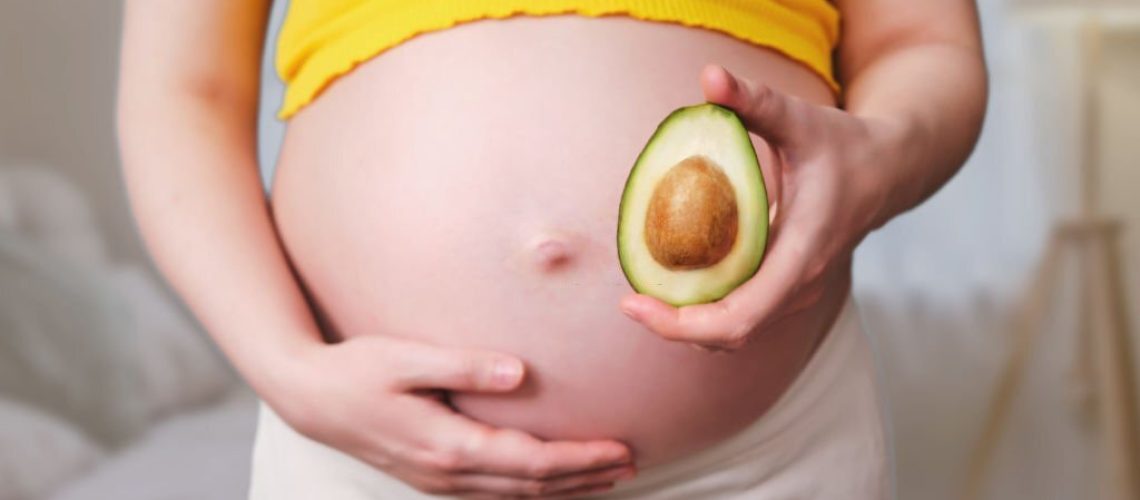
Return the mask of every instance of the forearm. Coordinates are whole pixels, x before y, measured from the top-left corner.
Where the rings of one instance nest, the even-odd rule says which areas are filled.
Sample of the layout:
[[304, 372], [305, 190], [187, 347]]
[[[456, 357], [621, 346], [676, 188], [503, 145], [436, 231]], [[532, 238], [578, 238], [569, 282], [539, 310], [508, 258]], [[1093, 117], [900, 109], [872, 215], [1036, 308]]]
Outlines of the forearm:
[[253, 114], [236, 111], [224, 100], [178, 93], [158, 101], [127, 97], [121, 101], [120, 130], [125, 179], [138, 226], [156, 264], [236, 367], [255, 388], [272, 383], [281, 369], [279, 363], [299, 346], [319, 342], [318, 330], [278, 242], [258, 176], [255, 157]]
[[301, 347], [320, 341], [317, 328], [277, 240], [257, 173], [255, 120], [259, 96], [259, 67], [269, 4], [267, 0], [130, 0], [125, 2], [118, 96], [118, 125], [124, 176], [138, 226], [157, 266], [244, 377], [263, 394], [290, 369], [284, 361]]
[[888, 148], [882, 153], [892, 155], [891, 161], [873, 161], [867, 168], [876, 169], [875, 176], [884, 188], [881, 208], [874, 221], [874, 227], [880, 226], [895, 216], [914, 207], [932, 195], [955, 174], [971, 153], [981, 128], [987, 93], [985, 68], [981, 53], [974, 48], [945, 43], [919, 43], [898, 48], [877, 58], [859, 71], [847, 86], [846, 108], [851, 113], [882, 124], [883, 139]]
[[845, 88], [845, 109], [867, 123], [869, 157], [856, 159], [864, 170], [879, 200], [869, 229], [877, 228], [895, 216], [918, 205], [945, 184], [958, 170], [972, 151], [980, 131], [987, 99], [987, 79], [977, 10], [973, 0], [835, 0], [844, 22], [837, 58], [839, 72]]

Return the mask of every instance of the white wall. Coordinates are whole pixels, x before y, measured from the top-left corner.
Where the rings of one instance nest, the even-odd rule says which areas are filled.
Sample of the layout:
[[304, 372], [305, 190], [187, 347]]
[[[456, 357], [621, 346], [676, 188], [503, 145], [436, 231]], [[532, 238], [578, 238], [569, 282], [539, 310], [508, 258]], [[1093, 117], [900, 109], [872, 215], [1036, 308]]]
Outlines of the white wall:
[[121, 7], [118, 1], [28, 0], [0, 0], [0, 163], [0, 167], [16, 165], [42, 165], [62, 172], [82, 188], [94, 204], [96, 223], [107, 238], [111, 257], [120, 260], [138, 260], [144, 257], [129, 214], [118, 166], [118, 158], [114, 138], [113, 113]]
[[[144, 261], [146, 257], [129, 212], [119, 168], [113, 115], [122, 1], [26, 0], [0, 0], [0, 166], [35, 165], [54, 169], [78, 184], [93, 204], [95, 222], [108, 241], [111, 256], [117, 260]], [[271, 176], [284, 125], [273, 117], [283, 91], [271, 67], [276, 29], [287, 2], [282, 0], [275, 3], [265, 59], [260, 149], [266, 180]]]

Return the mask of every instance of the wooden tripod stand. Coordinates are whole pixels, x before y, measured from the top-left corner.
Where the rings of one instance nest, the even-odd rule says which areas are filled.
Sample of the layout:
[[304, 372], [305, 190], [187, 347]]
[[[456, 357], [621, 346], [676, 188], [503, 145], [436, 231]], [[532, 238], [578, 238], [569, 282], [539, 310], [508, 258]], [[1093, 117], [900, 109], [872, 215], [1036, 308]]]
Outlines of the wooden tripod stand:
[[1101, 215], [1098, 206], [1098, 124], [1100, 49], [1101, 36], [1099, 19], [1089, 15], [1085, 23], [1083, 37], [1085, 74], [1084, 97], [1085, 114], [1080, 216], [1055, 225], [1042, 262], [1029, 291], [1014, 338], [1013, 351], [995, 390], [988, 416], [973, 454], [966, 486], [965, 499], [978, 500], [986, 481], [986, 476], [1016, 392], [1058, 287], [1057, 279], [1069, 253], [1078, 257], [1080, 275], [1078, 314], [1077, 365], [1079, 374], [1091, 388], [1091, 403], [1096, 412], [1099, 429], [1102, 479], [1101, 498], [1116, 500], [1140, 500], [1140, 426], [1136, 401], [1135, 382], [1124, 288], [1121, 279], [1119, 240], [1123, 225], [1115, 219]]

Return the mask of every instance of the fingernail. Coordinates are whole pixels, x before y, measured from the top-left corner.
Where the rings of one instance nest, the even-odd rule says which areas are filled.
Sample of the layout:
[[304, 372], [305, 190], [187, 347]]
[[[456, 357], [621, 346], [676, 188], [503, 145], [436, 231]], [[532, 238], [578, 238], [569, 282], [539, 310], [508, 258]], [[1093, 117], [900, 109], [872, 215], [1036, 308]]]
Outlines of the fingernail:
[[511, 386], [517, 383], [522, 375], [522, 368], [521, 363], [516, 360], [504, 360], [496, 362], [492, 369], [492, 375], [493, 383], [498, 386]]

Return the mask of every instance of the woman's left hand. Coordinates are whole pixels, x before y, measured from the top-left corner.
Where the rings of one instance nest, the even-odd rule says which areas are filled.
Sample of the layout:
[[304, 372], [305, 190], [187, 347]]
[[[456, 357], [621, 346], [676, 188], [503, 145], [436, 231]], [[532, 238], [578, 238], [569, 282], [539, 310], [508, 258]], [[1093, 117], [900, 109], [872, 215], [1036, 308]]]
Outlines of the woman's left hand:
[[815, 305], [823, 296], [833, 270], [849, 264], [854, 249], [867, 233], [882, 223], [881, 213], [891, 180], [885, 174], [897, 169], [884, 167], [887, 162], [907, 161], [906, 155], [901, 151], [908, 129], [889, 120], [862, 118], [836, 108], [812, 104], [734, 76], [719, 66], [705, 67], [700, 79], [707, 100], [732, 109], [739, 115], [748, 129], [769, 143], [779, 164], [777, 179], [767, 179], [779, 192], [768, 250], [761, 267], [751, 279], [717, 302], [676, 308], [646, 295], [631, 294], [620, 301], [623, 312], [666, 339], [690, 343], [712, 350], [736, 350], [784, 318]]

